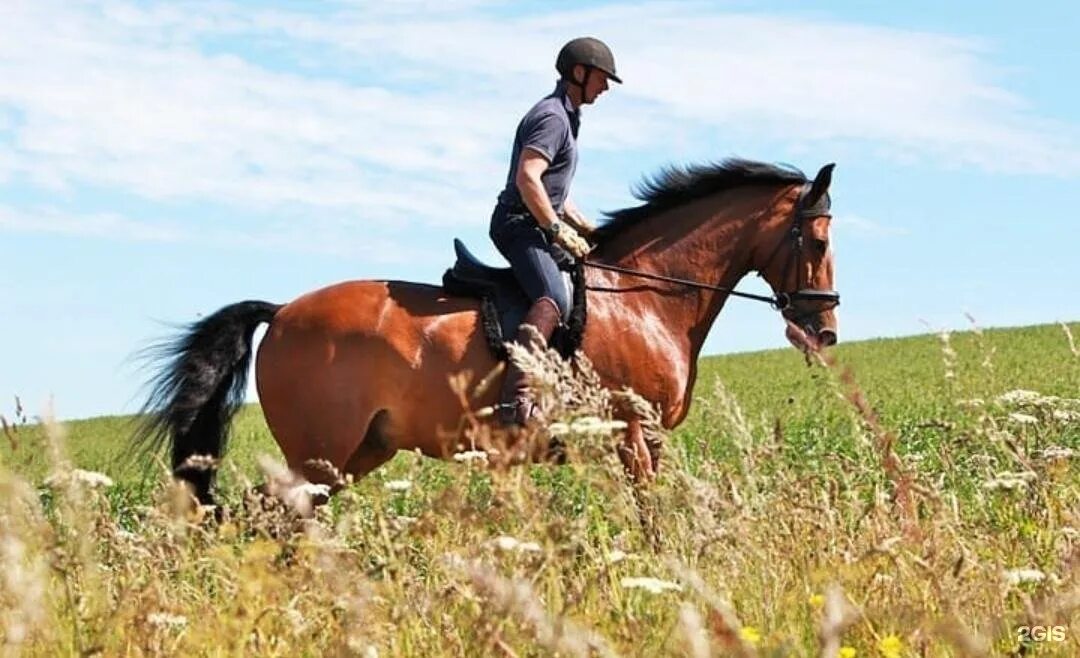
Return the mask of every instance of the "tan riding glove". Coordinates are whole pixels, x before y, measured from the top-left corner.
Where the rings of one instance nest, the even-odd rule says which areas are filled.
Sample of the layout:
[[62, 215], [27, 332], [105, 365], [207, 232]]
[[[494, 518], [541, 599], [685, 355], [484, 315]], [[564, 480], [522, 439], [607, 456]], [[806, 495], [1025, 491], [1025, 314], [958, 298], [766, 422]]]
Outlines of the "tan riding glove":
[[554, 241], [569, 252], [570, 254], [579, 259], [584, 258], [592, 249], [591, 245], [572, 228], [565, 223], [556, 221], [552, 223], [548, 229]]

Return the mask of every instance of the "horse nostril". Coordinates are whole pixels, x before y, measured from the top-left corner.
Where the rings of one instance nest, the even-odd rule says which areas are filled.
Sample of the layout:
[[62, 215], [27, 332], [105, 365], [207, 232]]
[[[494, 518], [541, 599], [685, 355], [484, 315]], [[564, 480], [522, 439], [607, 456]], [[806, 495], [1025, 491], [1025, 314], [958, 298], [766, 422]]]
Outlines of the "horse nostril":
[[835, 331], [829, 329], [825, 329], [818, 332], [817, 337], [821, 345], [826, 347], [834, 345], [837, 343], [837, 335]]

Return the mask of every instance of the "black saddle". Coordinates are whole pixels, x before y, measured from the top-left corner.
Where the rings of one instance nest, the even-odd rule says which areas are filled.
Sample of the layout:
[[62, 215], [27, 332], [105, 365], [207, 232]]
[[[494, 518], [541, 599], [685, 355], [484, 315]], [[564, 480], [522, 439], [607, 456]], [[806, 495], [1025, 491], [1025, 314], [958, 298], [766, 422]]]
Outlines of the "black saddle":
[[[497, 268], [484, 264], [471, 253], [460, 240], [455, 238], [453, 243], [457, 261], [443, 274], [443, 288], [449, 295], [477, 298], [481, 300], [481, 321], [487, 342], [498, 358], [505, 360], [507, 353], [504, 343], [515, 338], [516, 332], [530, 305], [530, 301], [521, 288], [511, 268]], [[569, 320], [558, 328], [552, 338], [552, 346], [568, 359], [579, 348], [584, 331], [585, 315], [585, 292], [582, 265], [576, 264], [570, 272], [570, 278], [573, 285], [573, 307]]]

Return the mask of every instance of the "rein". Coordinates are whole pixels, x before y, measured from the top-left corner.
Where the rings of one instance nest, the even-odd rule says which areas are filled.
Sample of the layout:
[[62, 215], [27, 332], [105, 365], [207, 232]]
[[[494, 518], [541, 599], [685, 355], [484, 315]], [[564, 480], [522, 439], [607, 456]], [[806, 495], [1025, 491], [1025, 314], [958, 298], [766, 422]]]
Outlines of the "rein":
[[774, 296], [759, 295], [738, 291], [732, 288], [713, 285], [690, 280], [649, 273], [638, 270], [611, 265], [585, 261], [584, 265], [591, 268], [607, 270], [635, 276], [641, 278], [662, 281], [679, 284], [690, 287], [728, 293], [732, 295], [768, 303], [779, 310], [786, 307], [790, 300], [782, 299], [787, 297], [784, 293]]
[[[641, 278], [661, 281], [683, 285], [689, 287], [726, 293], [730, 295], [767, 303], [778, 311], [784, 311], [791, 307], [792, 302], [797, 300], [808, 301], [828, 302], [836, 306], [840, 301], [839, 293], [832, 290], [802, 289], [788, 293], [779, 291], [772, 296], [760, 295], [738, 291], [731, 287], [719, 286], [685, 279], [646, 272], [618, 266], [592, 262], [582, 261], [585, 267], [612, 271]], [[792, 213], [792, 225], [787, 237], [794, 242], [793, 256], [794, 260], [801, 260], [801, 250], [802, 238], [800, 220], [805, 218], [803, 204], [812, 184], [808, 181], [803, 186]], [[783, 238], [769, 258], [769, 264], [775, 258], [784, 242]], [[786, 279], [792, 262], [788, 261], [782, 281]]]

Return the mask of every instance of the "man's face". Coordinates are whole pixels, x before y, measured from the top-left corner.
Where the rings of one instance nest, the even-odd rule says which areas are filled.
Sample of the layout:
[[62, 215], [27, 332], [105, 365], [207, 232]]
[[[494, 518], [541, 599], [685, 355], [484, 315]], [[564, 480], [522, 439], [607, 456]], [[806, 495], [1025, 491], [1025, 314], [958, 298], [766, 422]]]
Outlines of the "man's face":
[[[609, 88], [608, 81], [608, 76], [604, 71], [594, 68], [588, 76], [583, 95], [582, 104], [591, 104], [595, 102], [597, 98]], [[580, 80], [586, 78], [587, 68], [581, 65], [577, 65], [580, 70], [580, 76], [576, 79]]]

